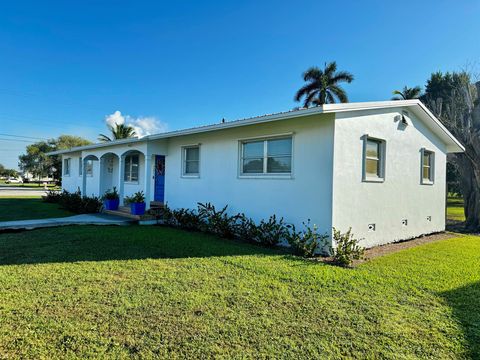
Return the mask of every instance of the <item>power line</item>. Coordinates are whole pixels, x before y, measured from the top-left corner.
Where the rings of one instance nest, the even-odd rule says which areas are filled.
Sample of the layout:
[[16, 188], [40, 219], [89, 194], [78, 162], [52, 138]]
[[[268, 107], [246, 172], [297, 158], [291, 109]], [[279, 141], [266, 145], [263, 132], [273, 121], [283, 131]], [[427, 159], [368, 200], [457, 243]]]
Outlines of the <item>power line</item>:
[[39, 140], [49, 140], [46, 138], [35, 137], [19, 135], [10, 134], [0, 133], [0, 136], [5, 136], [12, 137], [23, 138]]
[[24, 140], [18, 139], [8, 139], [0, 138], [0, 141], [6, 141], [21, 142], [32, 143], [36, 143], [33, 141]]

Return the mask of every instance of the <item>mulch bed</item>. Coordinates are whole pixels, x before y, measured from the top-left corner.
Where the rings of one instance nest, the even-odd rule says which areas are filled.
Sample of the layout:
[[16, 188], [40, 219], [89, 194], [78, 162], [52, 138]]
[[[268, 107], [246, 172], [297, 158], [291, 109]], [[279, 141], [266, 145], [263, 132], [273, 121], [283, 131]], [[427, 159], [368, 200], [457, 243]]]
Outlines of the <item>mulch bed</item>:
[[[399, 242], [382, 245], [373, 247], [365, 250], [364, 259], [354, 261], [352, 267], [355, 267], [370, 260], [375, 258], [393, 253], [406, 249], [412, 248], [421, 245], [451, 238], [459, 236], [456, 234], [445, 232], [440, 232], [434, 234], [422, 236], [412, 239]], [[328, 264], [334, 264], [332, 257], [326, 257], [320, 258], [318, 260]]]

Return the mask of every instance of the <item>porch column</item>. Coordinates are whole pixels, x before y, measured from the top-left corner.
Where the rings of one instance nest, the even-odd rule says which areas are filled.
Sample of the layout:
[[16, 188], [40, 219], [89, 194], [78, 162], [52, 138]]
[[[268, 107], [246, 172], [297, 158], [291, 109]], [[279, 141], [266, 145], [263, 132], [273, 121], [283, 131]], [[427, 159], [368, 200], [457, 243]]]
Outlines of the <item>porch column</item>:
[[118, 173], [119, 179], [118, 177], [119, 184], [118, 189], [119, 187], [118, 193], [119, 191], [119, 200], [120, 206], [124, 206], [124, 173], [125, 161], [125, 157], [126, 156], [123, 155], [119, 156], [119, 175]]
[[85, 166], [87, 161], [83, 156], [82, 159], [82, 188], [81, 192], [82, 196], [86, 196], [86, 177]]
[[101, 157], [99, 160], [99, 176], [98, 191], [98, 195], [99, 197], [103, 196], [103, 192], [104, 174], [103, 174], [105, 162], [105, 158]]
[[152, 168], [152, 155], [148, 154], [145, 154], [144, 158], [145, 166], [145, 173], [144, 190], [146, 206], [146, 210], [150, 208], [150, 203], [152, 198], [151, 193]]

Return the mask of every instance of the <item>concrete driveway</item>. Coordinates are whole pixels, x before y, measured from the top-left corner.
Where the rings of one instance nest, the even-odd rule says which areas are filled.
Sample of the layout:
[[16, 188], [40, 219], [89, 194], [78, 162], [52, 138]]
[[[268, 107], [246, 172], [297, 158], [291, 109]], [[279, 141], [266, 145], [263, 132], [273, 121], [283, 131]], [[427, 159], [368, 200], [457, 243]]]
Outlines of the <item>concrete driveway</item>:
[[12, 197], [17, 196], [21, 197], [22, 196], [42, 196], [46, 194], [46, 190], [40, 187], [41, 188], [28, 188], [24, 187], [8, 186], [4, 186], [0, 185], [0, 197], [5, 196]]

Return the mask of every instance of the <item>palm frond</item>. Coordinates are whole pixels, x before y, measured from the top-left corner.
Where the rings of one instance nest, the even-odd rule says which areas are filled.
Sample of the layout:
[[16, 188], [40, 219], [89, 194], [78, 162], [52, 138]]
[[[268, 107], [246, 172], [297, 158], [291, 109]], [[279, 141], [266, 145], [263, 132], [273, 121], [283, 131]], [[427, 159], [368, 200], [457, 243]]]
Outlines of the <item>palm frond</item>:
[[112, 141], [107, 135], [103, 134], [99, 134], [98, 140], [102, 142], [108, 142]]
[[344, 82], [351, 83], [354, 79], [353, 73], [352, 75], [351, 73], [344, 71], [339, 71], [332, 77], [330, 81], [334, 84], [340, 82]]
[[347, 103], [348, 101], [348, 97], [344, 89], [337, 85], [334, 85], [329, 87], [330, 92], [331, 92], [338, 98], [341, 103]]
[[298, 90], [294, 98], [294, 100], [298, 102], [304, 96], [308, 96], [308, 94], [317, 88], [317, 86], [316, 82], [310, 82], [312, 83], [308, 83]]
[[310, 67], [308, 70], [303, 73], [303, 77], [304, 81], [309, 81], [316, 80], [320, 79], [323, 74], [323, 72], [317, 67]]

